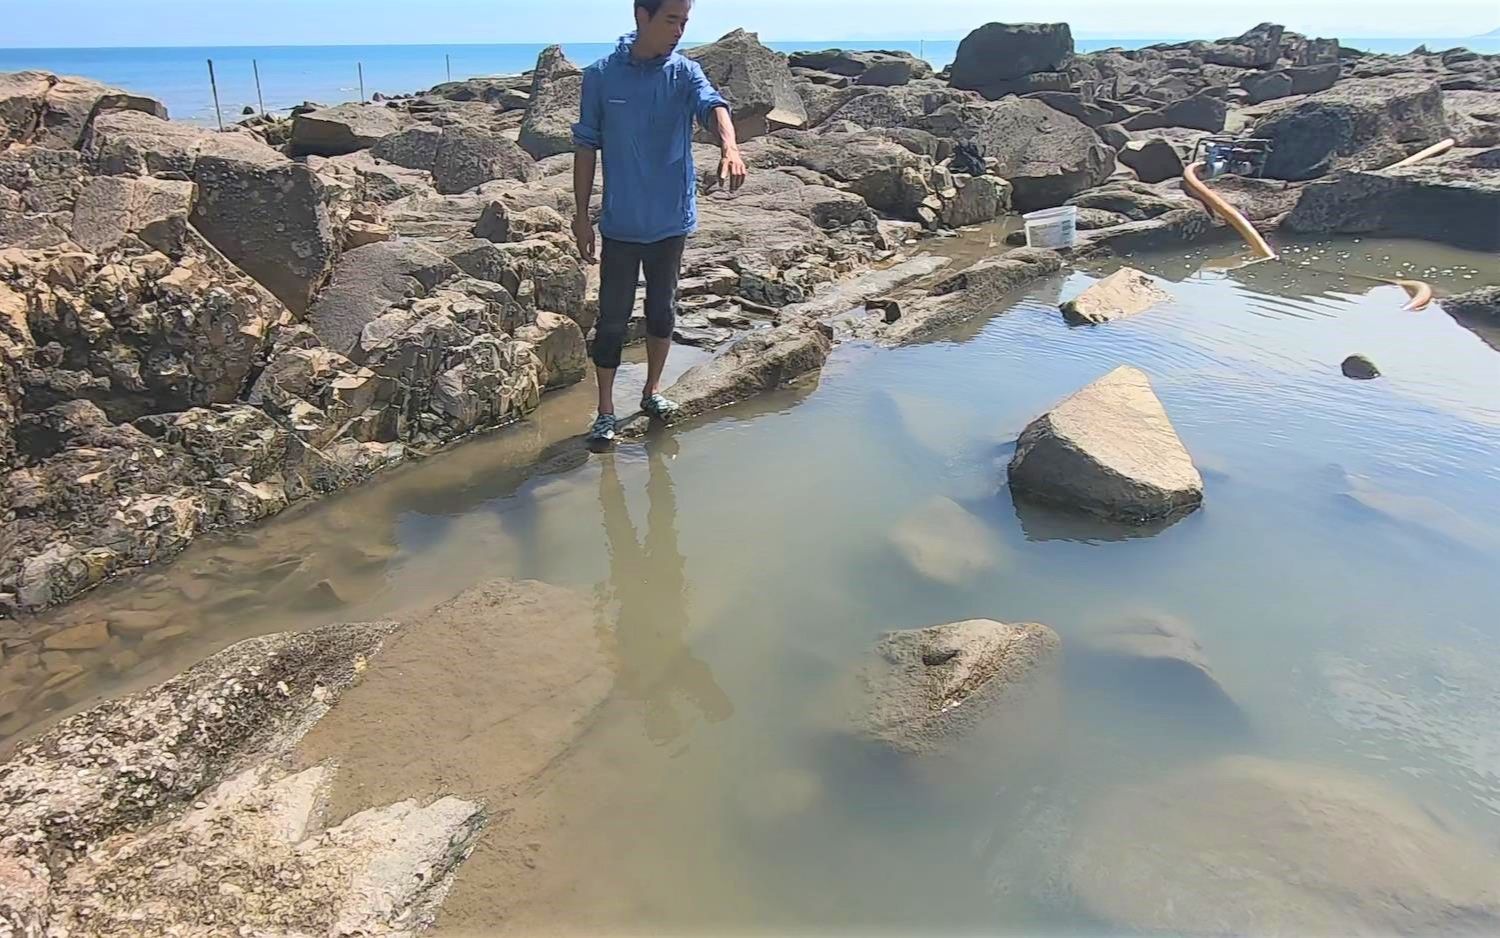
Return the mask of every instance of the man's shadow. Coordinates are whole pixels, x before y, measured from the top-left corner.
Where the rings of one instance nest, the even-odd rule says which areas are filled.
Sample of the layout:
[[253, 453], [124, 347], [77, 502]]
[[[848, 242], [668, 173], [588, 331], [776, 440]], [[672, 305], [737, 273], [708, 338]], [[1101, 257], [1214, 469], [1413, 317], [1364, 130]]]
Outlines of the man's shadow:
[[598, 613], [601, 636], [610, 639], [610, 612], [617, 613], [611, 642], [616, 659], [617, 690], [624, 699], [643, 703], [646, 734], [655, 743], [664, 744], [680, 738], [684, 731], [675, 700], [680, 694], [711, 722], [721, 722], [733, 714], [733, 704], [715, 680], [708, 665], [693, 654], [686, 637], [688, 622], [685, 563], [677, 544], [675, 492], [666, 462], [676, 451], [676, 443], [668, 436], [648, 442], [647, 529], [644, 543], [639, 542], [613, 456], [603, 458], [599, 497], [610, 560], [610, 578], [599, 587]]

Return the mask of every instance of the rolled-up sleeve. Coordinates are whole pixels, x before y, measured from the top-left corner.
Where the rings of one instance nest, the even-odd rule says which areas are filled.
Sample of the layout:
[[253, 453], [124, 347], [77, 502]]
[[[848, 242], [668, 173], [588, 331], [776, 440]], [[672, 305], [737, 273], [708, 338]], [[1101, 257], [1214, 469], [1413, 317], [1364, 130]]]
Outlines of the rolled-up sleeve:
[[597, 67], [591, 67], [584, 70], [583, 74], [579, 121], [573, 125], [572, 136], [575, 146], [598, 150], [602, 148], [603, 78]]
[[730, 108], [729, 102], [718, 92], [696, 61], [688, 60], [694, 93], [694, 103], [697, 120], [706, 129], [715, 130], [713, 112], [716, 108]]

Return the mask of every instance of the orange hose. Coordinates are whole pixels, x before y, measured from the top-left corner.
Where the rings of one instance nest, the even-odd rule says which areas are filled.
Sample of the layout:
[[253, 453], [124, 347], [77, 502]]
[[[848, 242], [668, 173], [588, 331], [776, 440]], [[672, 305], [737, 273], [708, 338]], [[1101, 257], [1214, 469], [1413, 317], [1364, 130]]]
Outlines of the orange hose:
[[1391, 282], [1397, 284], [1407, 291], [1411, 298], [1405, 309], [1409, 311], [1420, 311], [1425, 310], [1434, 298], [1433, 288], [1425, 282], [1413, 280], [1396, 280]]
[[[1277, 255], [1265, 239], [1246, 217], [1206, 185], [1199, 177], [1201, 162], [1192, 164], [1184, 170], [1184, 182], [1190, 192], [1233, 227], [1253, 250], [1263, 259], [1276, 259]], [[1434, 292], [1430, 284], [1415, 280], [1393, 280], [1368, 276], [1370, 280], [1397, 285], [1405, 289], [1411, 298], [1405, 309], [1412, 311], [1423, 311], [1433, 300]], [[1452, 147], [1454, 143], [1450, 138], [1395, 165], [1408, 165], [1441, 153]]]
[[1198, 176], [1198, 172], [1203, 163], [1193, 163], [1185, 169], [1183, 179], [1189, 191], [1238, 232], [1248, 245], [1263, 259], [1271, 259], [1278, 256], [1266, 240], [1247, 218], [1220, 196], [1212, 191]]
[[1415, 164], [1448, 151], [1456, 145], [1455, 139], [1448, 138], [1389, 166], [1388, 169], [1399, 168]]

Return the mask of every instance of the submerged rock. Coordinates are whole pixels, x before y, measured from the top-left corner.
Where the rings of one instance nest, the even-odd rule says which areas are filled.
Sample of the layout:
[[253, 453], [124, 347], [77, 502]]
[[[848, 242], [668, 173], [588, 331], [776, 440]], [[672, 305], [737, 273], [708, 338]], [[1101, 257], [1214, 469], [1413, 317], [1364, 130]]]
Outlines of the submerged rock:
[[936, 497], [919, 508], [892, 531], [891, 543], [916, 573], [938, 583], [957, 586], [1000, 568], [1002, 561], [1002, 548], [993, 533], [974, 515], [949, 498]]
[[1113, 682], [1132, 698], [1148, 698], [1141, 701], [1167, 709], [1171, 716], [1195, 720], [1211, 719], [1220, 730], [1243, 730], [1247, 723], [1244, 713], [1216, 677], [1199, 641], [1185, 623], [1159, 615], [1136, 616], [1086, 640], [1077, 656], [1070, 655], [1070, 663], [1077, 659], [1087, 670], [1091, 686]]
[[1090, 912], [1117, 928], [1191, 935], [1258, 934], [1494, 934], [1500, 927], [1500, 863], [1480, 847], [1439, 826], [1429, 815], [1373, 781], [1323, 768], [1238, 756], [1187, 770], [1156, 782], [1118, 791], [1086, 810], [1072, 848], [1069, 864], [1072, 891]]
[[1079, 296], [1062, 304], [1061, 309], [1068, 322], [1076, 324], [1099, 324], [1135, 315], [1172, 299], [1171, 295], [1157, 285], [1151, 277], [1136, 269], [1125, 267], [1091, 285]]
[[1143, 371], [1124, 365], [1071, 396], [1028, 426], [1021, 436], [1009, 468], [1009, 483], [1018, 498], [1031, 497], [1127, 523], [1172, 517], [1199, 507], [1204, 483]]
[[1060, 640], [1054, 631], [1041, 623], [1010, 624], [989, 620], [972, 620], [916, 630], [888, 633], [878, 644], [872, 661], [862, 670], [861, 683], [868, 696], [868, 709], [863, 722], [864, 733], [903, 752], [924, 752], [966, 731], [995, 705], [1009, 705], [1035, 687], [1042, 676], [1054, 670]]

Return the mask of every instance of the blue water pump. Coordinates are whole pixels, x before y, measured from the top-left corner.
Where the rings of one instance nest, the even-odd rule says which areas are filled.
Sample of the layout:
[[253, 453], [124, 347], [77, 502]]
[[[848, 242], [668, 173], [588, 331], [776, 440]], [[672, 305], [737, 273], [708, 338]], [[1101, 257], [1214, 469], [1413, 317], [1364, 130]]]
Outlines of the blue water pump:
[[1210, 179], [1229, 174], [1257, 178], [1262, 175], [1273, 148], [1271, 141], [1259, 138], [1237, 138], [1225, 136], [1210, 136], [1199, 140], [1194, 149], [1194, 161], [1204, 165], [1204, 178]]

